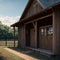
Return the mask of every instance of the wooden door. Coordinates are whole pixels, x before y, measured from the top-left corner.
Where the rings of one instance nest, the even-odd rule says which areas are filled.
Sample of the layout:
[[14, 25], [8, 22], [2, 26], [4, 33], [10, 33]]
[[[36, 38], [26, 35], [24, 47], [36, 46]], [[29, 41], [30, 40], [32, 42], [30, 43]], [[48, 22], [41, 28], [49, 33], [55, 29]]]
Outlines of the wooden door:
[[34, 29], [31, 29], [30, 32], [30, 46], [34, 48], [35, 46], [35, 33]]
[[52, 51], [53, 44], [52, 46], [53, 42], [53, 29], [50, 25], [50, 27], [47, 27], [47, 39], [48, 41], [47, 48]]
[[26, 46], [29, 47], [30, 47], [30, 32], [27, 28], [26, 33]]
[[47, 41], [46, 36], [46, 29], [44, 28], [40, 28], [39, 31], [39, 36], [40, 48], [41, 48], [45, 49], [46, 47], [46, 39]]
[[48, 27], [43, 26], [45, 27], [41, 27], [39, 30], [39, 44], [40, 42], [39, 47], [43, 49], [52, 50], [52, 42], [53, 38], [52, 27], [48, 26]]

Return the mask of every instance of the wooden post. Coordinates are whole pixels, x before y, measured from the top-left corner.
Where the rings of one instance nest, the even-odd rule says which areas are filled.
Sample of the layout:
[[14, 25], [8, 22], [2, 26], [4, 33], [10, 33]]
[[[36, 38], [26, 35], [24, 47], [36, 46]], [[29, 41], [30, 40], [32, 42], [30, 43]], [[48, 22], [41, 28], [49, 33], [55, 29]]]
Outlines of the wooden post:
[[37, 49], [37, 37], [38, 35], [37, 32], [38, 34], [37, 29], [37, 22], [35, 22], [35, 46]]
[[18, 27], [18, 47], [20, 47], [20, 27]]
[[35, 32], [35, 48], [37, 48], [37, 38], [38, 34], [37, 29], [37, 22], [33, 23], [33, 24]]
[[18, 47], [20, 47], [20, 39], [19, 36], [20, 38], [19, 31], [19, 26], [18, 28]]
[[7, 39], [5, 39], [5, 46], [7, 46]]
[[21, 41], [21, 37], [20, 34], [21, 36], [20, 29], [20, 25], [18, 28], [18, 47], [21, 47], [21, 42], [20, 39]]
[[59, 51], [60, 53], [60, 8], [58, 7], [56, 8], [54, 8], [53, 11], [54, 11], [53, 14], [53, 51], [55, 55], [58, 54], [60, 54]]
[[24, 25], [24, 47], [26, 47], [26, 25]]
[[15, 27], [13, 27], [14, 31], [14, 48], [15, 46]]

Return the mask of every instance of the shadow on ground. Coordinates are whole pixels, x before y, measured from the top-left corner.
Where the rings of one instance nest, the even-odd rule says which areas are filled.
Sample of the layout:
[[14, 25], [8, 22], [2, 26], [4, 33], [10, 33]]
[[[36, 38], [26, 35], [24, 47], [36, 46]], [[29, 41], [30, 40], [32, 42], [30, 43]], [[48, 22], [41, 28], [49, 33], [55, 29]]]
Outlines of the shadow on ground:
[[33, 51], [29, 49], [25, 48], [21, 48], [13, 47], [11, 48], [10, 46], [9, 48], [22, 53], [27, 55], [31, 56], [40, 60], [60, 60], [60, 56], [52, 56], [46, 57], [48, 56], [43, 55], [39, 52]]
[[4, 60], [3, 56], [0, 56], [0, 60]]
[[4, 58], [1, 52], [0, 53], [0, 60], [4, 60]]
[[15, 60], [13, 59], [7, 55], [0, 52], [0, 60]]

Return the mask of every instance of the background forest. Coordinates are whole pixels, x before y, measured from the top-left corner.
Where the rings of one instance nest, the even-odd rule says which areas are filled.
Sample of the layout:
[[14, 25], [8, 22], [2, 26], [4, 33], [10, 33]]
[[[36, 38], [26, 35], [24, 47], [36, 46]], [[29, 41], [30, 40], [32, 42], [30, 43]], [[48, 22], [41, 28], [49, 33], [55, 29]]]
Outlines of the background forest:
[[[14, 34], [14, 32], [13, 28], [9, 27], [8, 26], [3, 24], [0, 22], [0, 40], [13, 40], [14, 36], [13, 32]], [[16, 27], [15, 35], [15, 39], [18, 39], [18, 35], [17, 37], [18, 34], [17, 31], [18, 31]]]

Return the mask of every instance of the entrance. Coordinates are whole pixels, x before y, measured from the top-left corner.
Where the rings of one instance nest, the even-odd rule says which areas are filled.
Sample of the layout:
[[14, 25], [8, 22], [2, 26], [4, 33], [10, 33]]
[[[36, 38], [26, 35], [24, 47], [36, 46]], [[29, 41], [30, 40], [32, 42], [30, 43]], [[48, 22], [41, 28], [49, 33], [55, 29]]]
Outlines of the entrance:
[[33, 47], [34, 49], [35, 45], [35, 32], [33, 27], [31, 30], [30, 28], [30, 41], [31, 47]]
[[52, 50], [52, 46], [53, 38], [53, 30], [52, 26], [42, 26], [44, 27], [40, 27], [39, 30], [39, 40], [40, 44], [39, 47], [43, 49]]
[[26, 29], [26, 46], [29, 47], [30, 47], [30, 30], [28, 29]]

